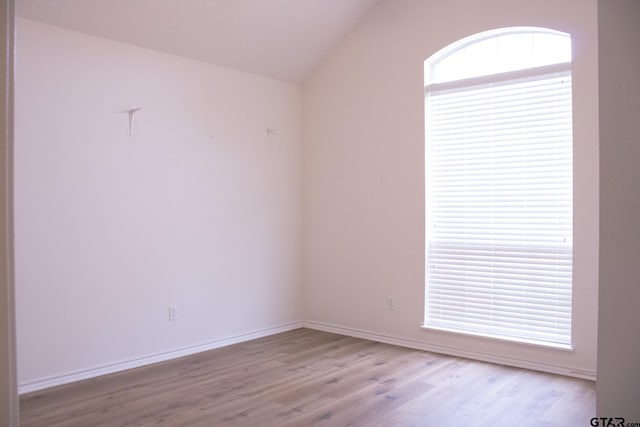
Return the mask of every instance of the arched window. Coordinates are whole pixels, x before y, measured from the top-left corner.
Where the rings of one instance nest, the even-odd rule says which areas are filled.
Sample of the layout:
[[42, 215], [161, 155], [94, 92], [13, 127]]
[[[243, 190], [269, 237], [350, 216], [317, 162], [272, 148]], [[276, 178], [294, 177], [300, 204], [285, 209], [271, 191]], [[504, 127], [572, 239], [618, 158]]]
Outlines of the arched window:
[[571, 347], [572, 251], [572, 125], [571, 40], [568, 34], [545, 29], [528, 27], [496, 30], [475, 35], [450, 45], [425, 61], [426, 151], [426, 278], [425, 327], [559, 347]]

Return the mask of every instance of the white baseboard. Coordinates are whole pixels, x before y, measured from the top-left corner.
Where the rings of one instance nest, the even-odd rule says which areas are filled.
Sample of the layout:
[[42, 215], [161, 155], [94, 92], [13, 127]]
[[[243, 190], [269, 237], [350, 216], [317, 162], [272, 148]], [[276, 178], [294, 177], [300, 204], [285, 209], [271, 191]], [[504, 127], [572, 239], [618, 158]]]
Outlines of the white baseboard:
[[169, 360], [202, 352], [271, 335], [300, 328], [304, 326], [304, 322], [298, 321], [279, 325], [242, 334], [224, 338], [201, 344], [143, 357], [118, 362], [89, 369], [71, 372], [66, 374], [49, 377], [18, 384], [18, 393], [23, 394], [78, 381], [139, 367]]
[[467, 349], [428, 343], [362, 330], [313, 321], [303, 321], [304, 327], [311, 329], [345, 335], [398, 346], [476, 360], [521, 368], [596, 381], [596, 372], [579, 370], [573, 369], [569, 367], [554, 365], [530, 360], [508, 357], [502, 355], [475, 351]]
[[296, 321], [225, 338], [201, 344], [152, 355], [118, 362], [93, 368], [21, 383], [18, 386], [19, 395], [78, 381], [165, 361], [259, 338], [304, 327], [311, 329], [339, 334], [409, 348], [511, 366], [596, 381], [596, 373], [592, 371], [585, 371], [523, 359], [513, 358], [495, 354], [472, 351], [467, 349], [438, 345], [352, 328], [313, 321]]

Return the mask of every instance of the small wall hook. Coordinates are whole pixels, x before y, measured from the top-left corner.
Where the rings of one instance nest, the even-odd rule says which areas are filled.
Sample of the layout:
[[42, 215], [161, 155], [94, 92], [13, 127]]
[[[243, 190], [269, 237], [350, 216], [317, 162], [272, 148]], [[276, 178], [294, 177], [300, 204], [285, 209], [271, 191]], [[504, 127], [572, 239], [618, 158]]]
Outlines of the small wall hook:
[[140, 108], [133, 108], [128, 110], [129, 124], [129, 136], [133, 136], [134, 122], [134, 114], [138, 111], [142, 109], [142, 107], [138, 107]]

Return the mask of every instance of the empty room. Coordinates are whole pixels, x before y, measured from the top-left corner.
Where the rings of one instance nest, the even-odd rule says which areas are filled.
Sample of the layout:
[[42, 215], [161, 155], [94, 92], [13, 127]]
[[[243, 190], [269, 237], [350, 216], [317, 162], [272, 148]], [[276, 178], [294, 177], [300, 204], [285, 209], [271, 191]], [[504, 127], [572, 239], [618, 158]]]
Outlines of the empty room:
[[620, 0], [3, 0], [2, 221], [2, 426], [114, 426], [137, 425], [202, 426], [640, 426], [640, 331], [636, 315], [640, 301], [640, 83], [640, 1]]

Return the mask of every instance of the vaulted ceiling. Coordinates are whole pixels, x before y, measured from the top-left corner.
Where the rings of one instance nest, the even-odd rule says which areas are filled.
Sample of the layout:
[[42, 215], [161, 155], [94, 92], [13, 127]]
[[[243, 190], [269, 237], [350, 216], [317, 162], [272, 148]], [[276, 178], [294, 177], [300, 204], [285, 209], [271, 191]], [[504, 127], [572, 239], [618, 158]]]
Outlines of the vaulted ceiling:
[[54, 0], [17, 0], [18, 15], [46, 23], [147, 48], [290, 82], [302, 82], [379, 0]]

